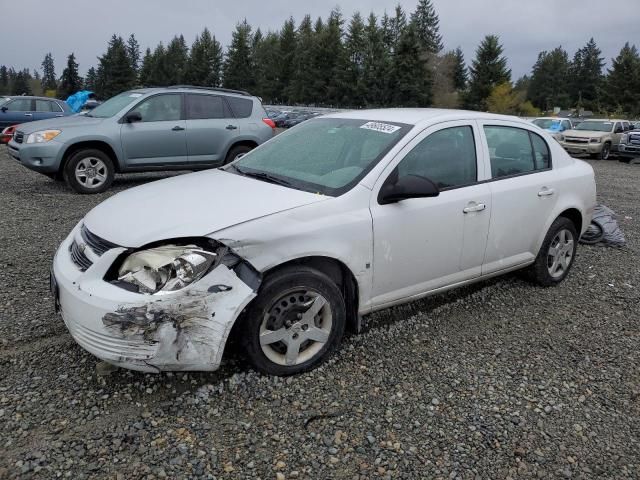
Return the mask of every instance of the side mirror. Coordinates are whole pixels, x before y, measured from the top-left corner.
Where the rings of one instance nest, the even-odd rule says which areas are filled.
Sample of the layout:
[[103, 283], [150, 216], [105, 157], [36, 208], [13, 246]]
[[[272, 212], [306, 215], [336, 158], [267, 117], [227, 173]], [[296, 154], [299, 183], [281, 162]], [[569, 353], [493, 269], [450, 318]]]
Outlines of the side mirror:
[[435, 197], [439, 195], [440, 191], [436, 184], [428, 178], [416, 175], [408, 175], [398, 178], [398, 172], [396, 168], [393, 173], [387, 178], [380, 191], [378, 197], [378, 203], [381, 205], [396, 203], [405, 199]]
[[142, 121], [142, 115], [137, 111], [133, 111], [128, 113], [125, 117], [125, 121], [128, 123], [133, 123]]
[[4, 106], [2, 106], [0, 110], [4, 113], [5, 112], [8, 110], [8, 107]]

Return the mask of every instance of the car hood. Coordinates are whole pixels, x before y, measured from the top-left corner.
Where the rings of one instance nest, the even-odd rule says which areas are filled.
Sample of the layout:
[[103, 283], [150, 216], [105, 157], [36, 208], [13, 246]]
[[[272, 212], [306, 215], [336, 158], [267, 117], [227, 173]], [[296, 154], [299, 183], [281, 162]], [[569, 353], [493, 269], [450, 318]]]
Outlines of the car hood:
[[595, 131], [583, 130], [568, 130], [564, 132], [565, 137], [566, 136], [582, 138], [602, 137], [610, 134], [610, 132]]
[[29, 134], [37, 131], [49, 129], [65, 129], [75, 127], [84, 127], [93, 125], [97, 125], [103, 122], [104, 118], [94, 118], [83, 115], [71, 115], [73, 116], [59, 117], [26, 123], [19, 125], [18, 130], [26, 134]]
[[91, 232], [106, 240], [125, 247], [136, 248], [155, 241], [175, 238], [204, 236], [248, 221], [330, 198], [317, 194], [296, 190], [219, 170], [210, 170], [174, 177], [154, 182], [119, 193], [95, 207], [85, 216], [84, 223]]

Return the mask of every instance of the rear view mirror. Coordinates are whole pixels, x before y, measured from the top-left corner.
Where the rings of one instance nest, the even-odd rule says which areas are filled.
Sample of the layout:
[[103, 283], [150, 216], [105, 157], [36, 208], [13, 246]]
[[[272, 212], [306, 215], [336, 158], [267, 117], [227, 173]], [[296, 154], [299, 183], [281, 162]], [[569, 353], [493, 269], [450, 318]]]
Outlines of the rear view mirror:
[[134, 112], [129, 112], [125, 117], [125, 121], [128, 123], [133, 123], [142, 121], [142, 115], [137, 111], [132, 111]]
[[417, 175], [406, 175], [399, 178], [397, 168], [393, 173], [389, 176], [383, 185], [378, 196], [378, 203], [382, 205], [394, 203], [407, 199], [414, 198], [420, 198], [435, 197], [439, 195], [440, 191], [436, 184], [428, 178]]

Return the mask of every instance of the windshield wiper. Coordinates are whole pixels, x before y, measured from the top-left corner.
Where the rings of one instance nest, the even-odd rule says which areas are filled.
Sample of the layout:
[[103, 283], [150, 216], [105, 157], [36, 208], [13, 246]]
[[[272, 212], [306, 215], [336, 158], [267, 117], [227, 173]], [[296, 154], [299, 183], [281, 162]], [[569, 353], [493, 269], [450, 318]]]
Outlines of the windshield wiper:
[[288, 187], [292, 187], [291, 183], [279, 177], [277, 177], [265, 172], [253, 172], [242, 169], [234, 165], [231, 165], [236, 171], [245, 176], [253, 178], [275, 184]]

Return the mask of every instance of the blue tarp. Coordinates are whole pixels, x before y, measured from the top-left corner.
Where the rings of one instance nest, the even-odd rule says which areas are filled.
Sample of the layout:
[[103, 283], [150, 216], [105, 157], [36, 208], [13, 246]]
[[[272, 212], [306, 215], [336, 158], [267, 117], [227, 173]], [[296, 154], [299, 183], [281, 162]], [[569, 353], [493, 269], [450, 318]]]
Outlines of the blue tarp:
[[66, 99], [66, 103], [69, 105], [73, 112], [77, 113], [81, 111], [82, 106], [86, 103], [89, 97], [94, 92], [90, 91], [84, 90], [83, 91], [79, 91], [74, 94], [70, 96]]

